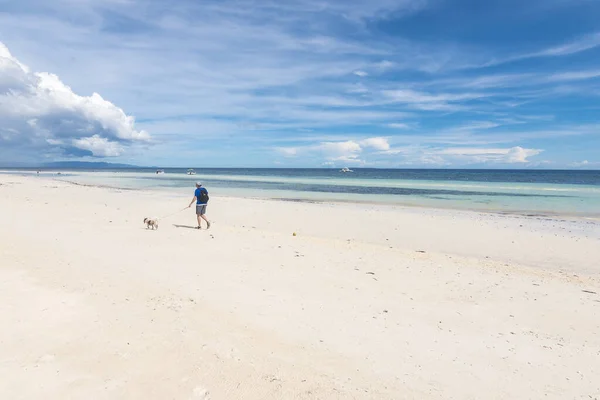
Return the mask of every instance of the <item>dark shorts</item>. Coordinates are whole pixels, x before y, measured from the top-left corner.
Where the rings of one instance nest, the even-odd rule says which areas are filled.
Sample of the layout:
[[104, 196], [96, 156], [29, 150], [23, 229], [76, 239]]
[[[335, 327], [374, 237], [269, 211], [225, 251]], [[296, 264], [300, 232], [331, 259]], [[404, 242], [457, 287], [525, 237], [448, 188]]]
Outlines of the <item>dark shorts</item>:
[[204, 205], [198, 204], [196, 206], [196, 214], [199, 215], [204, 215], [206, 213], [206, 209], [207, 205], [203, 204]]

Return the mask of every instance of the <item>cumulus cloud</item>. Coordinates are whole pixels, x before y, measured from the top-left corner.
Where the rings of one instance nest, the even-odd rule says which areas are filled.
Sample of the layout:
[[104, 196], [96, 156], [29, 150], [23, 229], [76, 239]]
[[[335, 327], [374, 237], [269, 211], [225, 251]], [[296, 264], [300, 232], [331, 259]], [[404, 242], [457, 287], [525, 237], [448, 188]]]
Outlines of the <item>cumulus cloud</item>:
[[0, 124], [0, 143], [5, 150], [12, 148], [19, 149], [20, 154], [46, 154], [106, 157], [120, 156], [128, 145], [149, 141], [148, 132], [136, 129], [134, 118], [125, 114], [123, 110], [95, 93], [90, 96], [81, 96], [76, 94], [55, 75], [47, 72], [33, 72], [13, 56], [5, 45], [0, 42]]
[[370, 148], [381, 151], [386, 151], [390, 149], [390, 146], [387, 139], [382, 137], [376, 137], [372, 138], [369, 138], [361, 141], [360, 143], [363, 147]]
[[302, 154], [308, 158], [315, 157], [321, 158], [323, 165], [334, 165], [338, 163], [364, 164], [366, 162], [360, 157], [363, 155], [373, 154], [374, 151], [380, 152], [390, 150], [390, 146], [387, 139], [382, 137], [373, 137], [360, 140], [332, 141], [324, 141], [319, 143], [293, 147], [277, 147], [273, 149], [278, 153], [286, 157], [295, 157]]
[[361, 152], [366, 149], [371, 149], [379, 151], [386, 151], [390, 149], [390, 146], [387, 139], [382, 137], [374, 137], [356, 141], [352, 140], [335, 142], [324, 142], [317, 146], [317, 149], [323, 152], [328, 158], [349, 161], [347, 160], [356, 159]]
[[322, 152], [330, 160], [336, 160], [343, 161], [354, 160], [358, 158], [358, 154], [362, 151], [360, 144], [354, 141], [350, 140], [349, 141], [337, 142], [324, 142], [317, 146], [316, 148]]
[[525, 163], [529, 162], [528, 158], [540, 154], [543, 150], [533, 149], [525, 149], [521, 147], [517, 146], [510, 149], [506, 154], [506, 161], [509, 163]]
[[78, 148], [83, 150], [87, 150], [93, 153], [94, 155], [102, 157], [114, 157], [118, 156], [122, 154], [124, 150], [122, 146], [118, 143], [110, 141], [97, 135], [93, 135], [95, 136], [78, 139], [73, 140], [73, 145]]
[[519, 146], [502, 148], [486, 147], [439, 147], [425, 146], [418, 144], [396, 147], [392, 147], [386, 137], [370, 137], [369, 138], [339, 141], [325, 141], [314, 144], [301, 145], [293, 147], [278, 147], [273, 149], [280, 154], [287, 157], [301, 156], [308, 161], [319, 162], [323, 165], [359, 164], [364, 165], [371, 163], [394, 165], [432, 165], [441, 166], [483, 164], [525, 164], [532, 165], [530, 158], [543, 153], [542, 149], [524, 148]]

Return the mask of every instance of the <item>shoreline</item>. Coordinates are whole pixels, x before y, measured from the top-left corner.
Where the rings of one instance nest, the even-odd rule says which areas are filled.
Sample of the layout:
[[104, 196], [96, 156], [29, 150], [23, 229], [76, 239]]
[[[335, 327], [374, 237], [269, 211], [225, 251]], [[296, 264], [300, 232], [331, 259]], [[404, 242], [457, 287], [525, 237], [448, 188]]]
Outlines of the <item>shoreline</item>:
[[[563, 221], [584, 221], [596, 224], [600, 224], [600, 213], [567, 213], [535, 212], [519, 210], [478, 209], [470, 208], [433, 206], [419, 205], [402, 202], [373, 201], [318, 199], [318, 198], [313, 199], [286, 197], [279, 197], [265, 196], [263, 197], [251, 196], [219, 195], [220, 198], [226, 198], [236, 200], [265, 200], [295, 203], [341, 205], [359, 205], [389, 207], [392, 208], [440, 211], [448, 211], [485, 214], [512, 217], [517, 217]], [[55, 177], [30, 175], [19, 175], [10, 173], [6, 176], [33, 177], [37, 179], [47, 179], [58, 182], [62, 182], [76, 186], [103, 188], [114, 190], [165, 193], [170, 194], [174, 194], [178, 191], [182, 191], [186, 188], [181, 187], [175, 188], [135, 188], [102, 184], [97, 184], [77, 182]], [[5, 172], [0, 169], [0, 176]]]
[[[412, 209], [471, 212], [478, 213], [498, 215], [538, 218], [544, 218], [572, 220], [585, 220], [600, 223], [600, 212], [596, 214], [540, 213], [535, 214], [527, 211], [511, 210], [475, 209], [452, 207], [431, 207], [400, 202], [383, 202], [371, 201], [343, 200], [292, 198], [281, 198], [265, 196], [265, 197], [221, 195], [218, 197], [242, 200], [248, 199], [257, 200], [266, 200], [303, 203], [312, 204], [329, 204], [333, 205], [338, 204], [381, 206], [384, 207], [396, 207]], [[82, 183], [54, 178], [55, 181], [68, 183], [73, 185], [132, 191], [165, 192], [175, 193], [174, 188], [131, 188], [107, 185]], [[177, 190], [182, 190], [185, 188], [177, 188]]]
[[[520, 197], [533, 198], [540, 196], [540, 206], [536, 206], [536, 199], [522, 205], [514, 200], [501, 200], [497, 202], [490, 200], [495, 197], [501, 198], [505, 194], [493, 191], [486, 195], [486, 190], [477, 193], [482, 196], [491, 196], [489, 200], [480, 201], [465, 194], [466, 198], [453, 199], [446, 197], [437, 198], [436, 195], [416, 194], [360, 194], [349, 192], [344, 194], [336, 191], [281, 189], [230, 187], [217, 184], [212, 189], [226, 192], [220, 196], [242, 199], [271, 199], [277, 201], [336, 204], [376, 205], [411, 208], [449, 210], [496, 214], [559, 219], [579, 219], [591, 221], [600, 221], [600, 208], [587, 204], [584, 211], [577, 211], [578, 205], [576, 201], [571, 204], [544, 204], [548, 196], [532, 193], [506, 193], [507, 199]], [[81, 178], [84, 182], [66, 179], [69, 176], [40, 175], [39, 178], [62, 180], [73, 184], [105, 187], [117, 190], [137, 190], [176, 191], [183, 190], [184, 186], [162, 186], [157, 183], [163, 180], [158, 178], [156, 187], [147, 186], [133, 187], [126, 184], [106, 184], [93, 182], [97, 177], [107, 173], [111, 176], [118, 177], [129, 174], [138, 174], [131, 171], [108, 171], [100, 170], [94, 171], [66, 169], [65, 171]], [[523, 190], [543, 190], [560, 193], [573, 190], [570, 186], [580, 186], [593, 193], [600, 191], [600, 187], [585, 185], [569, 184], [562, 188], [529, 188]], [[518, 185], [524, 182], [448, 181], [448, 185], [491, 184]], [[15, 169], [10, 171], [0, 169], [0, 174], [19, 176], [36, 176], [32, 170], [28, 171]], [[433, 181], [429, 184], [441, 189], [445, 188], [445, 181]], [[133, 177], [130, 179], [153, 179], [153, 174], [139, 178]], [[249, 195], [240, 195], [234, 192], [249, 191]], [[582, 197], [580, 201], [591, 202], [592, 198]], [[555, 195], [566, 199], [576, 197], [564, 195]], [[340, 186], [355, 186], [351, 184], [341, 183]], [[407, 191], [413, 187], [408, 182]], [[191, 186], [194, 181], [186, 178]], [[377, 185], [377, 180], [373, 180], [373, 185]], [[177, 175], [175, 181], [182, 177]], [[93, 180], [85, 183], [85, 179]], [[490, 205], [480, 205], [488, 202]], [[272, 179], [280, 180], [276, 176]], [[360, 196], [368, 198], [363, 200]], [[531, 183], [537, 185], [543, 183]]]

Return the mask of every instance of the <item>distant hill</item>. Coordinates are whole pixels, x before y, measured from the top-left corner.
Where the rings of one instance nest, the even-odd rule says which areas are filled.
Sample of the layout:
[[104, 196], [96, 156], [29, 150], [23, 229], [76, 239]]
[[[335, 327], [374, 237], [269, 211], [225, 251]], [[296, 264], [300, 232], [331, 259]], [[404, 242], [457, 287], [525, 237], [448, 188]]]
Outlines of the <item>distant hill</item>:
[[87, 169], [104, 169], [127, 168], [144, 168], [134, 165], [113, 163], [103, 162], [96, 162], [74, 161], [63, 161], [59, 162], [46, 163], [42, 166], [45, 168], [64, 168]]

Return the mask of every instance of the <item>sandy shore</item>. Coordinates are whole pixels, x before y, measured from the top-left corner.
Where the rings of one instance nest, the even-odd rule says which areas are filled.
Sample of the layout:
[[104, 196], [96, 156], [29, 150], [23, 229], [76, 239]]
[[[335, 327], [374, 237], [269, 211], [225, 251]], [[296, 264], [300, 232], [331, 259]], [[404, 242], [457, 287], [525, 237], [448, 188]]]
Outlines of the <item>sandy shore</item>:
[[196, 231], [192, 209], [161, 219], [159, 231], [145, 230], [143, 217], [168, 215], [187, 205], [191, 198], [159, 192], [134, 191], [78, 186], [43, 178], [0, 175], [0, 399], [549, 399], [600, 399], [600, 225], [593, 221], [525, 217], [367, 205], [332, 205], [211, 197], [208, 216], [214, 221], [211, 230]]

